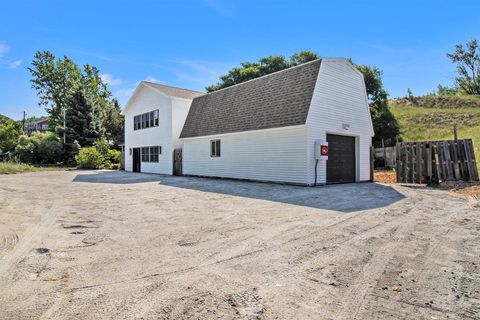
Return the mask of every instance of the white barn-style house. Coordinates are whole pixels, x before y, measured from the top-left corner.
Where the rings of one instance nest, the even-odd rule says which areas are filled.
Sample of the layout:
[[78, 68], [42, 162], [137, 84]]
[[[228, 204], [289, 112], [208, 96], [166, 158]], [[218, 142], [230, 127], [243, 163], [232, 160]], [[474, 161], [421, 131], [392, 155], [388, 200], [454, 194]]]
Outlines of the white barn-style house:
[[[346, 182], [370, 181], [370, 151], [372, 139], [374, 134], [363, 76], [346, 58], [334, 58], [317, 60], [294, 67], [194, 98], [180, 137], [183, 142], [183, 174], [293, 183], [307, 185]], [[326, 145], [328, 141], [328, 160], [317, 156], [316, 145]]]
[[[330, 58], [316, 60], [207, 94], [142, 82], [125, 107], [125, 170], [172, 174], [173, 159], [172, 150], [181, 148], [183, 153], [182, 170], [184, 175], [216, 177], [312, 185], [317, 184], [370, 181], [370, 152], [373, 130], [363, 76], [346, 58]], [[157, 111], [160, 125], [143, 129], [145, 113], [153, 114], [154, 125]], [[155, 145], [161, 149], [157, 162]], [[320, 155], [328, 151], [328, 158]]]
[[125, 171], [154, 173], [171, 175], [173, 171], [173, 162], [172, 153], [175, 148], [181, 148], [179, 137], [193, 98], [203, 94], [199, 92], [142, 81], [137, 87], [122, 111], [125, 119], [125, 138], [124, 151]]

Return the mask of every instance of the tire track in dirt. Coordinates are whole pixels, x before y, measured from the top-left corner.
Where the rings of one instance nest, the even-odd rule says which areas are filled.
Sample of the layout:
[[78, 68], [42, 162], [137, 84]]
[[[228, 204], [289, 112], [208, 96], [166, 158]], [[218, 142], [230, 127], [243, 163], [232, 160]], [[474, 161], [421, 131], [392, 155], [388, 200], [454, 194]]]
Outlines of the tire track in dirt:
[[35, 248], [41, 246], [42, 239], [48, 234], [56, 222], [58, 215], [58, 210], [55, 208], [56, 204], [54, 199], [47, 207], [36, 207], [32, 215], [41, 217], [42, 220], [37, 224], [32, 226], [21, 235], [21, 239], [11, 251], [7, 252], [2, 259], [2, 263], [0, 265], [0, 278], [6, 278], [10, 269], [11, 269], [16, 265]]
[[[347, 293], [343, 295], [342, 302], [338, 305], [342, 306], [342, 310], [337, 314], [338, 319], [349, 319], [364, 318], [358, 315], [364, 306], [368, 295], [372, 295], [380, 278], [388, 266], [395, 257], [398, 248], [407, 245], [407, 238], [410, 233], [416, 229], [418, 223], [418, 219], [422, 217], [422, 210], [414, 210], [419, 203], [423, 202], [425, 197], [430, 197], [430, 195], [422, 193], [417, 195], [409, 194], [412, 201], [410, 208], [411, 213], [398, 222], [398, 227], [387, 242], [381, 249], [378, 254], [375, 254], [362, 269], [362, 271], [351, 286]], [[435, 256], [439, 255], [438, 248], [442, 242], [435, 236], [428, 239], [428, 248], [422, 258], [424, 262], [420, 272], [416, 277], [416, 281], [419, 282], [423, 280], [427, 274], [432, 274], [435, 267]], [[441, 211], [437, 213], [442, 214], [442, 219], [449, 220], [453, 218], [456, 214], [455, 212]], [[436, 311], [456, 314], [455, 310], [447, 310], [440, 309]], [[441, 236], [448, 234], [451, 228], [447, 226], [445, 230], [442, 230]], [[429, 215], [426, 219], [439, 219], [439, 216]], [[415, 305], [414, 303], [408, 301], [400, 300], [397, 302]], [[433, 310], [437, 310], [434, 306], [429, 308]]]
[[0, 252], [3, 250], [7, 250], [12, 248], [18, 243], [19, 239], [18, 235], [15, 233], [5, 233], [0, 236]]

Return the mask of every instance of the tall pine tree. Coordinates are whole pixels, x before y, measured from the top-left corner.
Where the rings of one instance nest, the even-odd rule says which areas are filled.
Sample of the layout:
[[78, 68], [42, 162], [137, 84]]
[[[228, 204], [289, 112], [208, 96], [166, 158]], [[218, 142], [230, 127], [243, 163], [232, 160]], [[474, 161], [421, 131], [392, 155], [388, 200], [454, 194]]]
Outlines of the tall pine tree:
[[[67, 107], [65, 119], [65, 127], [66, 141], [67, 145], [77, 141], [81, 147], [92, 146], [95, 141], [104, 138], [105, 131], [101, 124], [100, 114], [93, 102], [91, 97], [82, 89], [80, 88], [75, 90], [71, 96], [67, 101]], [[63, 132], [59, 132], [59, 134], [63, 134]]]

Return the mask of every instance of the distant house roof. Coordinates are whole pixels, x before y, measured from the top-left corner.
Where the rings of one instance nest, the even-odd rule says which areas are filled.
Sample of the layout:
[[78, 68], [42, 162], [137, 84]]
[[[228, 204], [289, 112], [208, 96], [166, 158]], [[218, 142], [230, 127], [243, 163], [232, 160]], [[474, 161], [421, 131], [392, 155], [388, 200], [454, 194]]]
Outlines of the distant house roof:
[[142, 82], [155, 88], [158, 89], [168, 95], [173, 97], [177, 97], [187, 99], [192, 99], [201, 95], [203, 95], [206, 93], [191, 90], [164, 85], [147, 81], [142, 81]]
[[179, 138], [186, 138], [272, 128], [305, 124], [321, 62], [320, 59], [248, 81], [220, 90], [194, 98], [184, 126]]

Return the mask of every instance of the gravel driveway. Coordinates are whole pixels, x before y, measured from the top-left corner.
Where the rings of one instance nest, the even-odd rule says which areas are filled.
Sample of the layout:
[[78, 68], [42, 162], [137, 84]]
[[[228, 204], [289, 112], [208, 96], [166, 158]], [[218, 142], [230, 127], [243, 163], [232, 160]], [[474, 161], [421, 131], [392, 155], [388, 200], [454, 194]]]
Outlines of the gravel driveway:
[[57, 171], [0, 176], [0, 319], [388, 319], [480, 319], [480, 208], [473, 202], [454, 194], [419, 187], [365, 183], [312, 188], [211, 179], [175, 177], [107, 171]]

